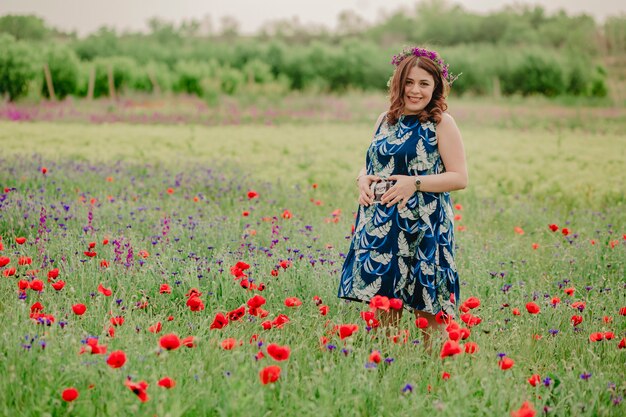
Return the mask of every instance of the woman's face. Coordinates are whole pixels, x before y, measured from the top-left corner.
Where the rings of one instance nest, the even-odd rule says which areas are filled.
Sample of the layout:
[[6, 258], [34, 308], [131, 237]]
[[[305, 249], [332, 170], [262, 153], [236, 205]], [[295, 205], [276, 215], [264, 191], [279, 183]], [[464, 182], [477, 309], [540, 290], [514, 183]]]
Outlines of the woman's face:
[[404, 89], [404, 114], [417, 114], [426, 107], [431, 100], [435, 85], [433, 77], [425, 70], [415, 65], [410, 71], [408, 75]]

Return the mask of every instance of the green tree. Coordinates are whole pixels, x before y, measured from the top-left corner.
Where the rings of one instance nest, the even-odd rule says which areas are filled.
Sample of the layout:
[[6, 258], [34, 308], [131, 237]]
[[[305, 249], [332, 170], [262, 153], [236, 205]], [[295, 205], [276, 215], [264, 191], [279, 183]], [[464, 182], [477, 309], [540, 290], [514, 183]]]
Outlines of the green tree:
[[36, 76], [35, 54], [32, 47], [22, 41], [16, 41], [12, 35], [0, 34], [0, 95], [8, 95], [9, 100], [13, 101], [25, 95], [28, 91], [29, 84]]
[[11, 35], [18, 40], [31, 40], [40, 41], [46, 39], [46, 38], [50, 31], [46, 26], [44, 20], [39, 17], [32, 15], [8, 15], [0, 17], [0, 33], [6, 33]]
[[[43, 60], [47, 63], [50, 70], [52, 80], [55, 94], [58, 98], [62, 99], [77, 92], [77, 88], [79, 79], [79, 61], [74, 51], [65, 45], [53, 44], [46, 49]], [[42, 84], [42, 94], [46, 97], [50, 96], [45, 81]]]

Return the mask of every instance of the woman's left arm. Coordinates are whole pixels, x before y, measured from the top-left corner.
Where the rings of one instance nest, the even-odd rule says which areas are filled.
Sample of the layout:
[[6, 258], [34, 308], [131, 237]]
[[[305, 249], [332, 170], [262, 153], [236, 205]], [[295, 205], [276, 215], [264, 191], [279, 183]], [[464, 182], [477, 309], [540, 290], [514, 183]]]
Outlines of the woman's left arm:
[[453, 118], [445, 112], [437, 128], [438, 150], [443, 162], [445, 169], [444, 173], [420, 176], [419, 177], [398, 175], [390, 176], [388, 179], [397, 181], [395, 185], [384, 195], [381, 202], [389, 206], [398, 203], [400, 208], [404, 207], [407, 200], [416, 192], [415, 180], [420, 179], [420, 191], [429, 192], [447, 192], [466, 188], [468, 181], [468, 175], [465, 156], [465, 152], [461, 134]]

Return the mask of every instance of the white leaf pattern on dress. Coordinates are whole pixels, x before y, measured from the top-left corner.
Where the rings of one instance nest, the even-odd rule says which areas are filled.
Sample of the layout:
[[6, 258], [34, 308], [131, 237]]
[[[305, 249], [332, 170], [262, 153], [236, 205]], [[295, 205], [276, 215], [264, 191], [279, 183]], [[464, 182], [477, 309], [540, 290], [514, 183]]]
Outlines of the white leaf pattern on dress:
[[369, 300], [374, 297], [379, 290], [382, 284], [382, 279], [383, 278], [379, 277], [368, 285], [362, 288], [354, 288], [353, 291], [354, 297], [361, 300]]
[[411, 256], [411, 254], [409, 250], [409, 245], [404, 233], [405, 232], [399, 232], [398, 241], [398, 251], [397, 255], [403, 257], [407, 257]]
[[372, 230], [367, 230], [368, 229], [370, 229], [370, 227], [366, 227], [366, 228], [368, 235], [369, 233], [371, 236], [375, 236], [380, 238], [384, 238], [389, 232], [391, 228], [391, 222], [388, 222], [378, 227], [371, 228], [371, 229]]
[[455, 263], [454, 258], [447, 248], [445, 247], [443, 247], [443, 251], [444, 257], [446, 261], [449, 265], [451, 269], [455, 272], [457, 272], [457, 268]]
[[380, 253], [376, 251], [372, 251], [370, 255], [370, 258], [374, 261], [383, 265], [386, 265], [391, 261], [392, 257], [392, 253]]

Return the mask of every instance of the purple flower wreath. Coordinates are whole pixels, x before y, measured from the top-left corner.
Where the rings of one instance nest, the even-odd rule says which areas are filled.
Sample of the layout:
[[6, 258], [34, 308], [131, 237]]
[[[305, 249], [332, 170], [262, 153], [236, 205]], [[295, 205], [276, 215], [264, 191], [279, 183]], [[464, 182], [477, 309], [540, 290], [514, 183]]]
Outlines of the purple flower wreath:
[[417, 57], [424, 57], [430, 59], [440, 70], [443, 78], [451, 85], [461, 74], [453, 75], [449, 72], [449, 65], [444, 62], [438, 55], [437, 52], [428, 50], [423, 48], [413, 47], [415, 48], [405, 48], [399, 55], [394, 55], [390, 63], [396, 67], [406, 58], [413, 55]]

